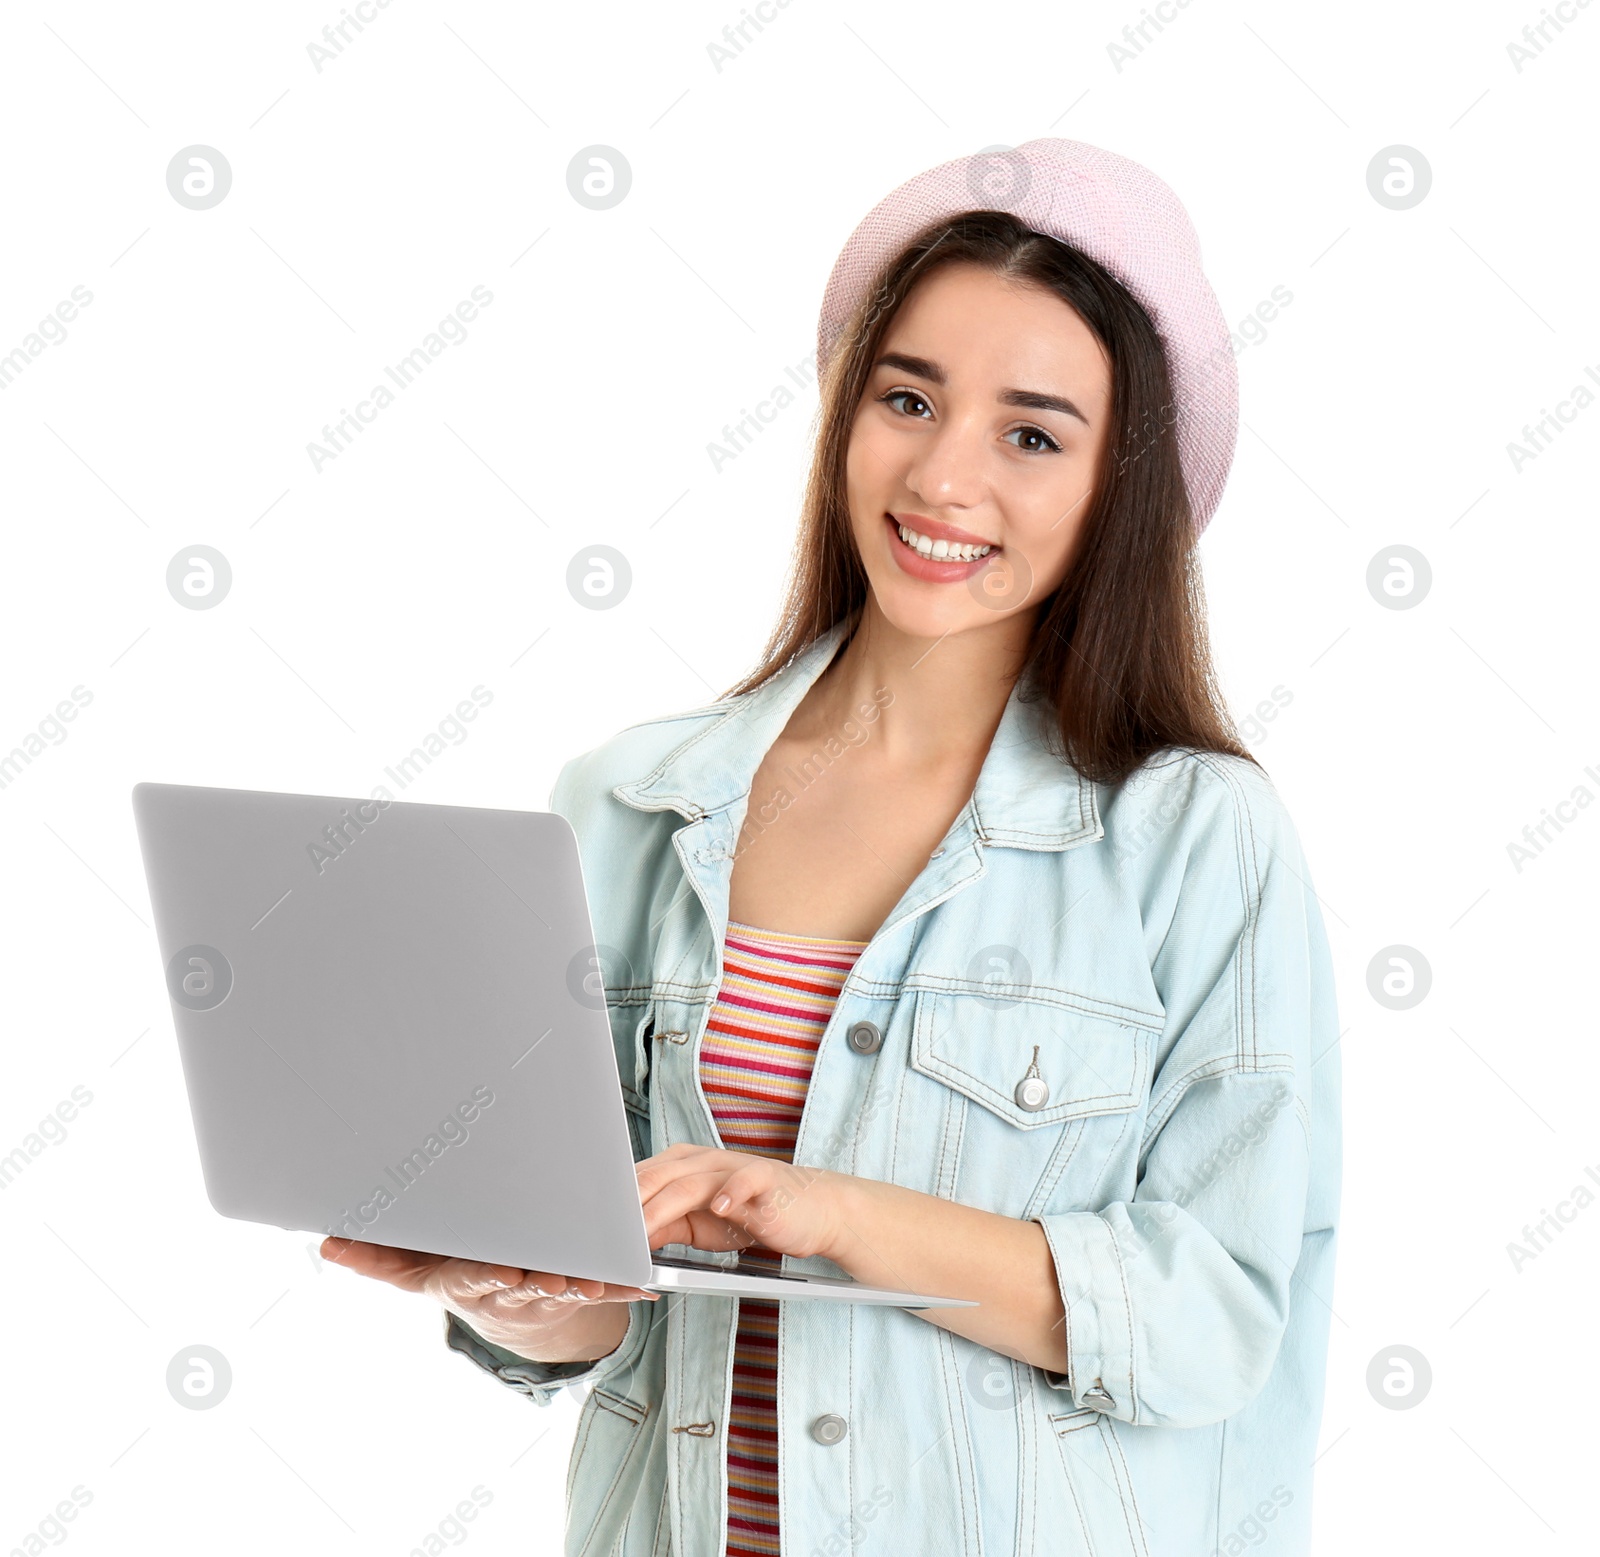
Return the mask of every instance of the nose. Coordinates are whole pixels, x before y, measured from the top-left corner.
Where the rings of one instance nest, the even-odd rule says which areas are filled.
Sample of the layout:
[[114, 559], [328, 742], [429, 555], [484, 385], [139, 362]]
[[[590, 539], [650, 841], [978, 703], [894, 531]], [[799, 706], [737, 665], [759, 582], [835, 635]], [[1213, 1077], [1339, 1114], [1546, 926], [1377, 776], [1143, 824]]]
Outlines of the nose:
[[978, 418], [955, 418], [936, 425], [916, 444], [916, 452], [903, 478], [907, 486], [929, 508], [973, 508], [982, 503], [988, 494], [985, 441], [987, 434]]

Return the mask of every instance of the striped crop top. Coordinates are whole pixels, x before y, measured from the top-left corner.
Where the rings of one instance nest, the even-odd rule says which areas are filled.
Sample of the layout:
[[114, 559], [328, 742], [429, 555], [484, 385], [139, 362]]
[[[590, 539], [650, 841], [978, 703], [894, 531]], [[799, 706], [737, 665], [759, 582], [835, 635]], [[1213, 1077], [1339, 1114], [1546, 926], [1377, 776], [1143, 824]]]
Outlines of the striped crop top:
[[[816, 938], [769, 931], [730, 921], [724, 949], [724, 977], [701, 1044], [699, 1078], [725, 1149], [791, 1160], [816, 1051], [843, 983], [867, 942]], [[778, 1557], [778, 1424], [776, 1406], [778, 1303], [742, 1297], [738, 1302], [731, 1404], [726, 1439], [728, 1494], [726, 1557]], [[781, 1256], [756, 1244], [741, 1252], [740, 1267], [757, 1272], [781, 1269]]]

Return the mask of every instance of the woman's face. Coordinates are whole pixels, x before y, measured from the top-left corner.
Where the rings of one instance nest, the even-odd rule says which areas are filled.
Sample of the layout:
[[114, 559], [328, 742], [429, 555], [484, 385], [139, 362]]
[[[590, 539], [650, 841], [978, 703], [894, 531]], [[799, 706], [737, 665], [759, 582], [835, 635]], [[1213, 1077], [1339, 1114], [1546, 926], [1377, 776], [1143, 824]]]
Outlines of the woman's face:
[[[1009, 281], [970, 263], [949, 263], [918, 284], [900, 308], [884, 339], [857, 410], [847, 453], [846, 484], [852, 529], [878, 606], [892, 624], [911, 637], [940, 638], [1035, 609], [1064, 578], [1094, 490], [1106, 444], [1111, 388], [1110, 365], [1102, 346], [1074, 309], [1037, 285]], [[966, 545], [990, 548], [973, 561]]]

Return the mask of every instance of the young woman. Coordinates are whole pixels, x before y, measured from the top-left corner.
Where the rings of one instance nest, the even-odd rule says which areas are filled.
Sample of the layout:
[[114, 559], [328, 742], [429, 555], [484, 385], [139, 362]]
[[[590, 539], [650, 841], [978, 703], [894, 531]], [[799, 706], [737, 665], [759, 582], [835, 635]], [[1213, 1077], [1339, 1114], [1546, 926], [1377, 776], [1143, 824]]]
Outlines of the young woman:
[[839, 258], [823, 305], [820, 430], [786, 610], [759, 668], [719, 703], [634, 727], [564, 767], [551, 800], [581, 840], [651, 1246], [977, 1300], [945, 1311], [680, 1296], [329, 1240], [328, 1257], [443, 1303], [449, 1344], [543, 1405], [565, 1384], [589, 1383], [569, 1472], [567, 1551], [632, 1557], [887, 1552], [1199, 1555], [1245, 1549], [1271, 1521], [1278, 1557], [1306, 1550], [1338, 1197], [1338, 1064], [1331, 970], [1318, 907], [1290, 820], [1222, 709], [1209, 668], [1194, 547], [1231, 462], [1237, 411], [1232, 349], [1186, 216], [1167, 186], [1128, 160], [1072, 141], [1039, 140], [1002, 156], [961, 159], [913, 179], [867, 216]]

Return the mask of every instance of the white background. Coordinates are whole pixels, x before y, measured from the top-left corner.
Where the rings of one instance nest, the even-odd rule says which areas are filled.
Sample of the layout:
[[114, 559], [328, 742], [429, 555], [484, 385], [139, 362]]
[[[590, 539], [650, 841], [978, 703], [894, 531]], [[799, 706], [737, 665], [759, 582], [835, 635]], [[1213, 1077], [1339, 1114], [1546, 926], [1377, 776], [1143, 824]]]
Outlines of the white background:
[[[1590, 1540], [1598, 1205], [1517, 1271], [1506, 1246], [1600, 1164], [1590, 972], [1597, 808], [1579, 809], [1519, 871], [1506, 847], [1600, 769], [1592, 679], [1596, 408], [1518, 471], [1506, 446], [1600, 365], [1593, 182], [1600, 7], [1583, 10], [1519, 73], [1506, 50], [1540, 5], [1283, 7], [1196, 0], [1119, 71], [1106, 50], [1141, 6], [993, 7], [793, 2], [720, 71], [707, 53], [740, 4], [550, 8], [395, 0], [319, 72], [307, 52], [340, 5], [14, 5], [0, 13], [4, 354], [80, 285], [94, 301], [0, 393], [5, 544], [0, 751], [24, 741], [77, 686], [93, 699], [0, 793], [7, 1002], [0, 1155], [81, 1085], [93, 1100], [0, 1194], [6, 1252], [0, 1549], [20, 1544], [77, 1485], [94, 1499], [65, 1534], [74, 1552], [408, 1552], [479, 1485], [493, 1496], [464, 1543], [476, 1553], [557, 1550], [574, 1398], [541, 1411], [446, 1350], [426, 1304], [317, 1264], [308, 1239], [215, 1216], [203, 1192], [128, 799], [140, 779], [361, 795], [479, 684], [494, 700], [407, 797], [484, 806], [543, 807], [559, 763], [632, 721], [710, 701], [754, 663], [779, 599], [816, 396], [808, 391], [719, 474], [706, 445], [811, 355], [823, 282], [853, 224], [903, 178], [956, 155], [1053, 133], [1104, 145], [1154, 168], [1186, 202], [1230, 321], [1285, 287], [1293, 300], [1240, 356], [1244, 421], [1228, 491], [1203, 545], [1216, 650], [1238, 716], [1287, 690], [1255, 746], [1302, 831], [1339, 965], [1348, 1158], [1316, 1519], [1320, 1552], [1575, 1552]], [[468, 333], [319, 473], [306, 447], [478, 285], [494, 294]], [[180, 1410], [164, 1387], [169, 1358], [202, 1343], [230, 1359], [234, 1384], [215, 1410]], [[565, 588], [568, 560], [598, 542], [627, 556], [634, 585], [615, 610], [583, 610]], [[164, 584], [170, 558], [199, 543], [227, 556], [234, 584], [214, 610], [182, 609]], [[619, 206], [594, 212], [568, 195], [567, 164], [594, 143], [622, 151], [634, 180]], [[221, 150], [234, 176], [226, 200], [196, 212], [168, 194], [168, 162], [195, 143]], [[1429, 1359], [1432, 1389], [1412, 1410], [1383, 1409], [1365, 1383], [1373, 1356], [1402, 1343]], [[1369, 560], [1398, 543], [1428, 558], [1433, 587], [1413, 609], [1385, 609], [1366, 588]], [[1368, 193], [1367, 165], [1394, 143], [1419, 149], [1434, 174], [1426, 199], [1396, 212]], [[1419, 950], [1433, 971], [1427, 999], [1394, 1012], [1368, 994], [1368, 963], [1392, 944]]]

